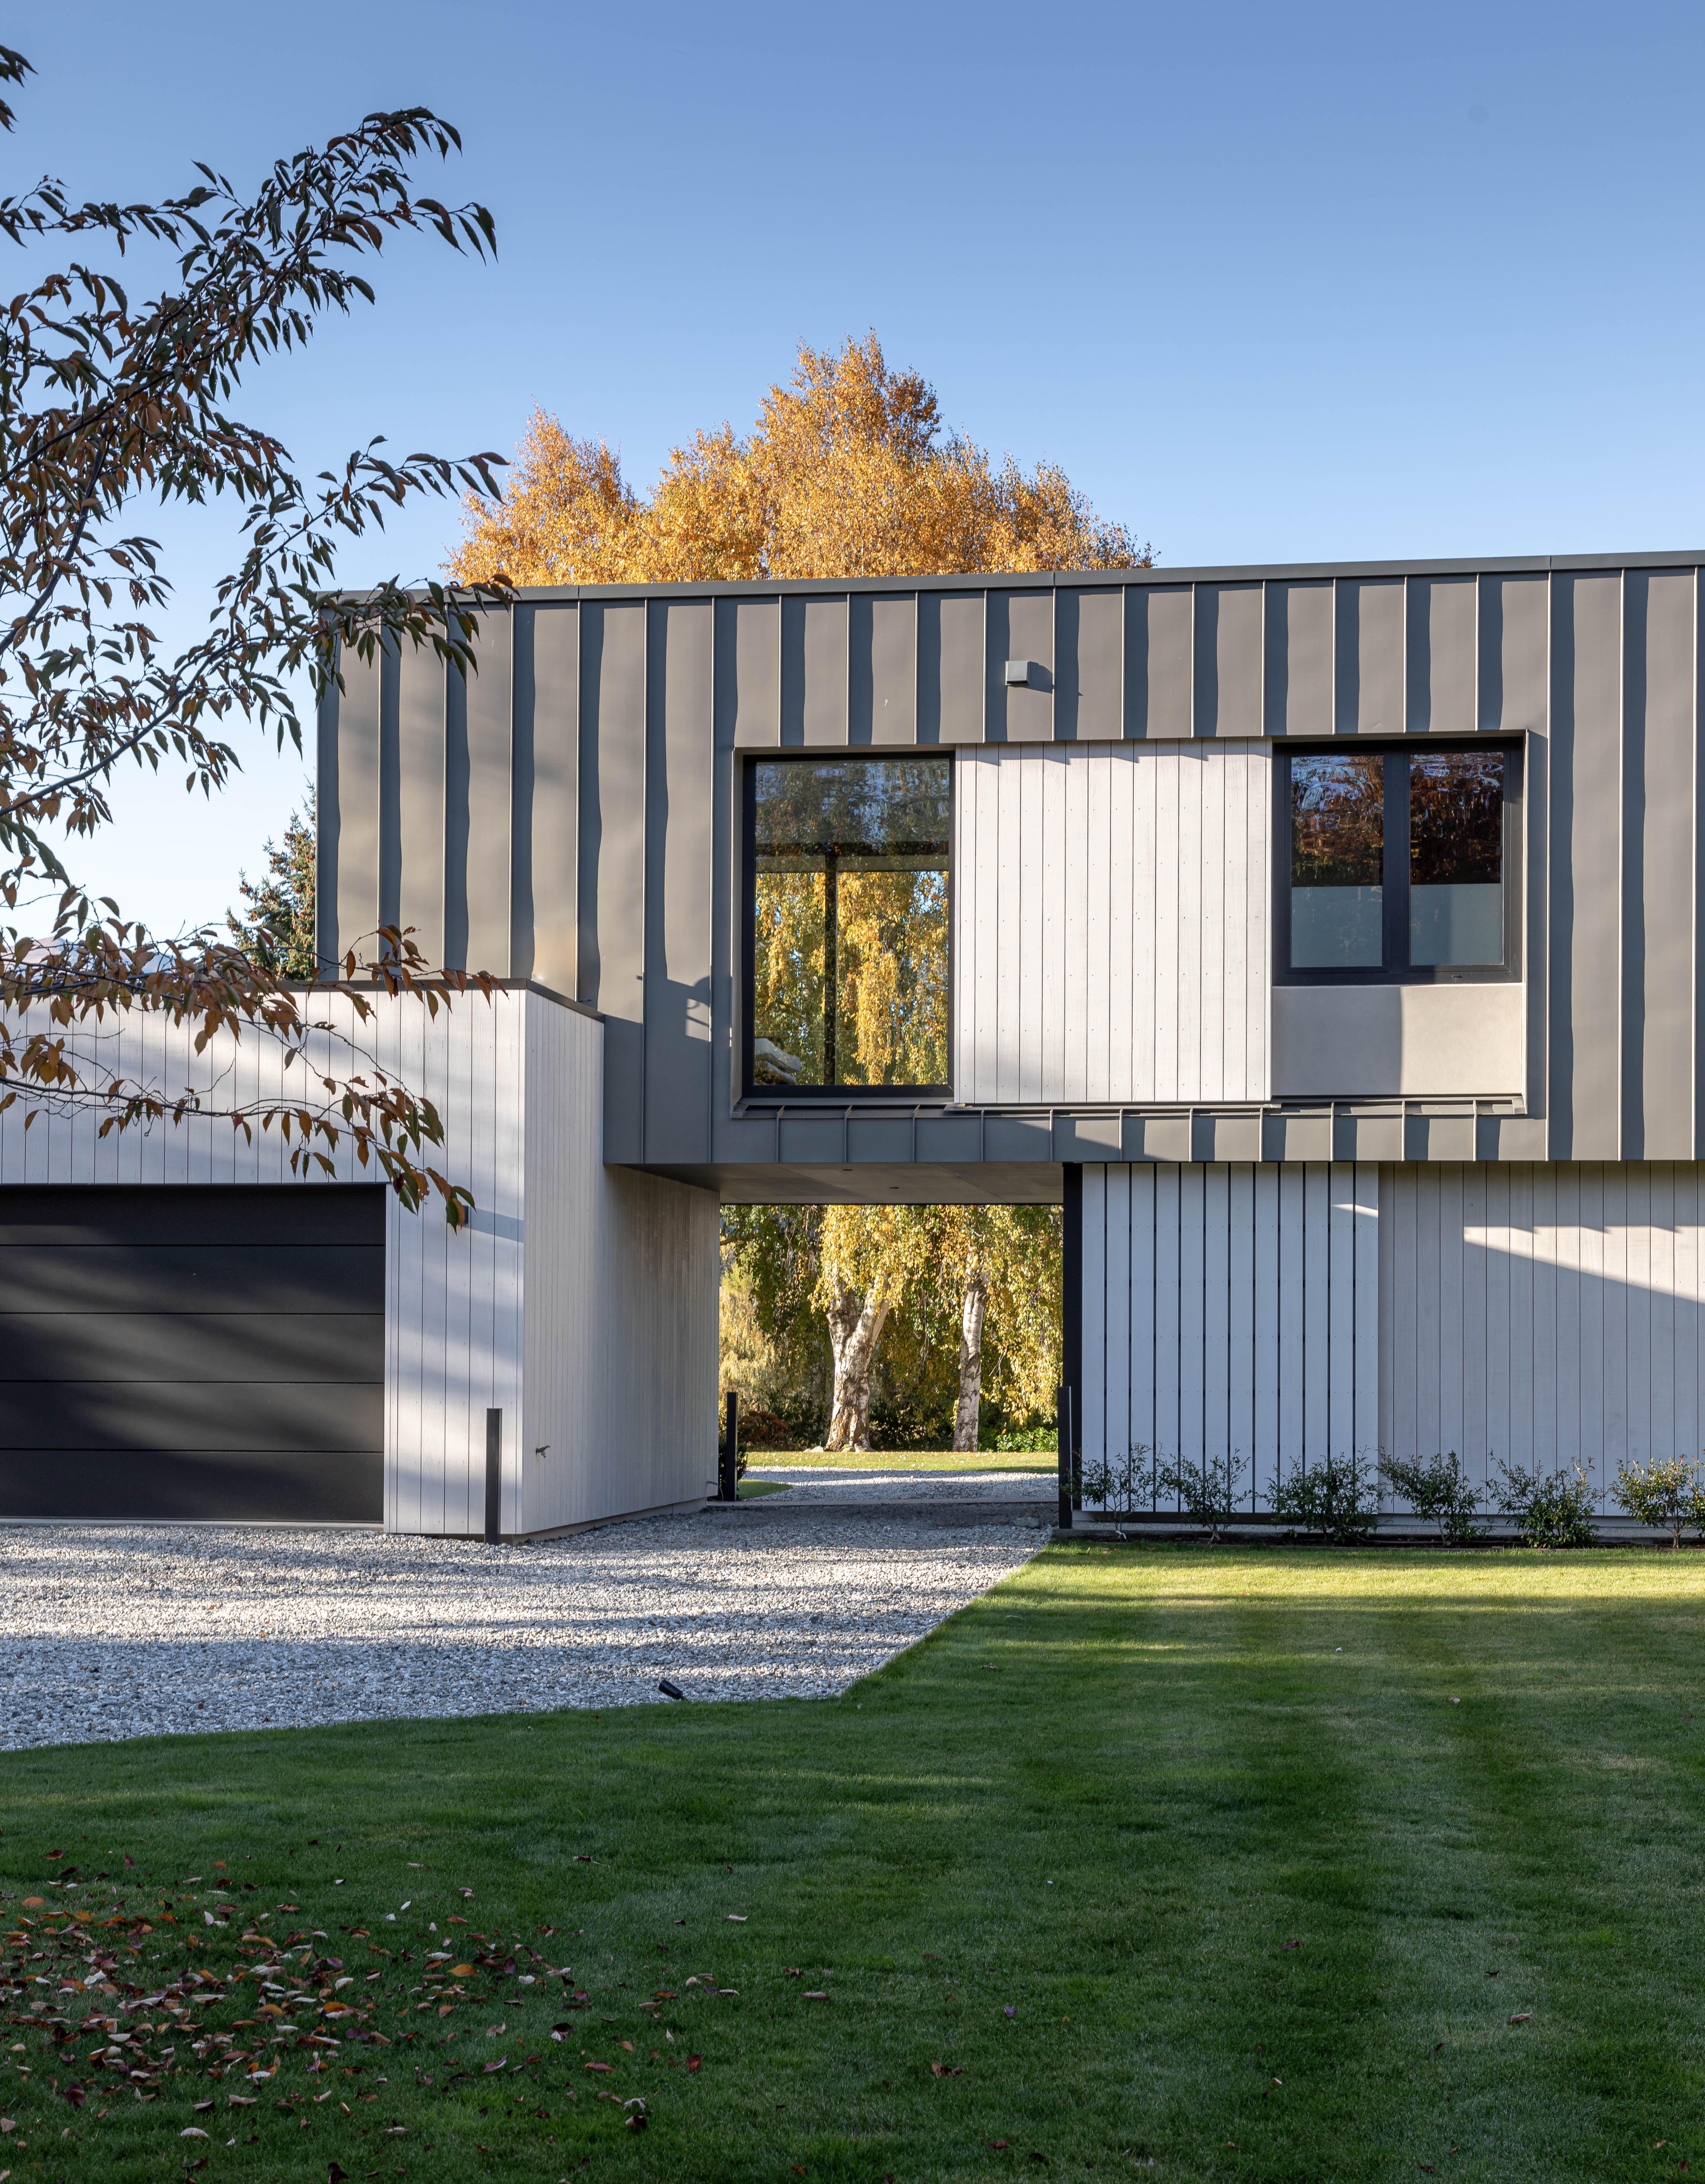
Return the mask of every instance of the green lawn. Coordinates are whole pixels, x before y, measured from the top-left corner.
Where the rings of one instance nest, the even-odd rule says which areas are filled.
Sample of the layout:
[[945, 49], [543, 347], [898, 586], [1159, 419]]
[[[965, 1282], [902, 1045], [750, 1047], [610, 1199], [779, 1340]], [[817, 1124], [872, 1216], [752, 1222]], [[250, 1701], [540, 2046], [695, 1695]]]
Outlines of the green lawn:
[[[689, 1706], [96, 1747], [0, 1758], [0, 1871], [10, 1990], [0, 2163], [14, 2180], [202, 2178], [633, 2179], [879, 2184], [980, 2178], [1656, 2179], [1705, 2162], [1705, 1981], [1700, 1978], [1704, 1557], [1621, 1550], [1564, 1557], [1157, 1546], [1055, 1548], [842, 1701]], [[121, 2020], [141, 2053], [92, 2064], [114, 1994], [57, 1989], [53, 1973], [95, 1971], [125, 1995], [169, 1993]], [[268, 2013], [251, 1978], [230, 1999], [214, 1975], [280, 1961], [298, 1966]], [[58, 1879], [75, 1866], [81, 1925], [67, 1930]], [[219, 2035], [275, 2075], [249, 2085]]]
[[836, 1452], [808, 1450], [786, 1451], [751, 1451], [747, 1462], [753, 1470], [800, 1468], [904, 1472], [1044, 1472], [1057, 1474], [1058, 1457], [1047, 1451], [964, 1453], [956, 1451]]

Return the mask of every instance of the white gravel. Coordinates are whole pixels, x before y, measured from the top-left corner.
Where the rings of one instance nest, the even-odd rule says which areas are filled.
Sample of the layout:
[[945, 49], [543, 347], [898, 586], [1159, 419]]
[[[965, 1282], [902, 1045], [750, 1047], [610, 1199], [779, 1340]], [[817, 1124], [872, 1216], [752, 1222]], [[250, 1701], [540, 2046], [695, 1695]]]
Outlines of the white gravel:
[[493, 1549], [475, 1541], [389, 1537], [375, 1532], [104, 1525], [0, 1527], [0, 1749], [107, 1741], [167, 1733], [658, 1702], [665, 1675], [695, 1700], [824, 1696], [844, 1691], [1028, 1560], [1047, 1538], [1037, 1523], [948, 1527], [860, 1515], [752, 1524], [734, 1511], [623, 1524], [571, 1537]]

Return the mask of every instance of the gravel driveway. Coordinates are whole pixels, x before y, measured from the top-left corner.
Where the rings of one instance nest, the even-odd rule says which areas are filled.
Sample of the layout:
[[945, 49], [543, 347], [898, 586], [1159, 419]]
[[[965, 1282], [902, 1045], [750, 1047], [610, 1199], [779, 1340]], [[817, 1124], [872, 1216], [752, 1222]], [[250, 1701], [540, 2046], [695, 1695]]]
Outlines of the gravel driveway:
[[521, 1546], [397, 1537], [371, 1532], [69, 1525], [0, 1527], [0, 1750], [209, 1730], [655, 1702], [664, 1675], [697, 1700], [828, 1696], [878, 1667], [1031, 1557], [1047, 1537], [1037, 1525], [995, 1524], [969, 1529], [801, 1511], [793, 1522], [750, 1525], [736, 1512], [636, 1522]]
[[1058, 1503], [1057, 1474], [1017, 1472], [960, 1473], [840, 1469], [823, 1465], [764, 1468], [761, 1458], [748, 1464], [747, 1477], [788, 1484], [791, 1501], [826, 1502], [912, 1500], [1034, 1502], [1045, 1514]]

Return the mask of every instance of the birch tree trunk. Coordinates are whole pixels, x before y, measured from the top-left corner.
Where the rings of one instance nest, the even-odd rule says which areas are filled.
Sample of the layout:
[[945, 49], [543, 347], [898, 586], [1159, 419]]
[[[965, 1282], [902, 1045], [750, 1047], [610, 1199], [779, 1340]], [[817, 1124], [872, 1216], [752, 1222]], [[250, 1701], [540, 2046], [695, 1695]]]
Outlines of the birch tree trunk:
[[890, 1306], [886, 1284], [878, 1284], [863, 1298], [851, 1287], [841, 1287], [826, 1313], [834, 1366], [834, 1389], [831, 1416], [824, 1446], [829, 1451], [869, 1451], [869, 1444], [870, 1375], [875, 1353]]
[[969, 1274], [964, 1290], [958, 1359], [959, 1386], [953, 1442], [954, 1451], [975, 1452], [978, 1442], [980, 1402], [981, 1354], [987, 1297], [987, 1278], [979, 1270]]

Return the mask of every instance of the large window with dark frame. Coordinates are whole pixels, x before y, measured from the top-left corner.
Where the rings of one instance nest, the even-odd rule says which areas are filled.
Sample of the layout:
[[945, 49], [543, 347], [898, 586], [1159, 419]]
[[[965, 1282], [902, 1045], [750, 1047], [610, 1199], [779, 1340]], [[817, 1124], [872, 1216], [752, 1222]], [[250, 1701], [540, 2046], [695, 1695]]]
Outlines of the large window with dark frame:
[[746, 1089], [748, 1096], [946, 1093], [949, 1080], [951, 760], [946, 757], [803, 756], [749, 761], [746, 768]]
[[1413, 744], [1392, 749], [1290, 751], [1281, 759], [1280, 876], [1275, 974], [1285, 983], [1510, 979], [1518, 976], [1519, 894], [1516, 880], [1520, 752], [1503, 745], [1418, 749]]

